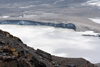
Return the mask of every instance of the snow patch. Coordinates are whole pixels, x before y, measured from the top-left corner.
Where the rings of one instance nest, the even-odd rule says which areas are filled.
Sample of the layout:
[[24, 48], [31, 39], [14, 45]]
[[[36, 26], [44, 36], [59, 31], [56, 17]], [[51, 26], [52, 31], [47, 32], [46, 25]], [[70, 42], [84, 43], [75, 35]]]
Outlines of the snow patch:
[[56, 4], [65, 0], [60, 0], [53, 3]]
[[0, 16], [0, 18], [9, 18], [9, 16]]
[[100, 18], [88, 18], [91, 20], [96, 23], [100, 24]]
[[84, 5], [89, 5], [96, 6], [100, 6], [100, 0], [91, 0], [86, 2], [85, 1]]
[[20, 7], [18, 7], [22, 9], [34, 7], [36, 5], [30, 5], [28, 6]]

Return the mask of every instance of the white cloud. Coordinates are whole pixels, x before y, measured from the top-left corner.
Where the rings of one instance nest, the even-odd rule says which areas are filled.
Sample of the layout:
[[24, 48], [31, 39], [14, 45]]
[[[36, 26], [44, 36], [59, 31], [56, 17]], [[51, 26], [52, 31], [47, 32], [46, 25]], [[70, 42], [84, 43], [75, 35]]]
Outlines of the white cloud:
[[9, 16], [0, 16], [0, 18], [9, 18]]
[[[58, 28], [43, 26], [26, 26], [10, 25], [0, 25], [0, 29], [4, 30], [9, 32], [15, 36], [20, 37], [24, 43], [25, 43], [29, 46], [34, 47], [36, 49], [38, 48], [50, 53], [54, 55], [65, 57], [83, 57], [90, 60], [90, 61], [94, 63], [96, 62], [100, 62], [99, 55], [100, 57], [99, 51], [100, 53], [100, 39], [96, 37], [86, 37], [80, 36], [85, 33], [81, 32], [75, 32], [72, 30]], [[93, 33], [92, 31], [91, 35]]]
[[59, 3], [65, 0], [58, 0], [60, 1], [55, 1], [54, 4], [55, 4]]
[[35, 7], [35, 5], [30, 5], [28, 6], [18, 7], [23, 9], [28, 8]]

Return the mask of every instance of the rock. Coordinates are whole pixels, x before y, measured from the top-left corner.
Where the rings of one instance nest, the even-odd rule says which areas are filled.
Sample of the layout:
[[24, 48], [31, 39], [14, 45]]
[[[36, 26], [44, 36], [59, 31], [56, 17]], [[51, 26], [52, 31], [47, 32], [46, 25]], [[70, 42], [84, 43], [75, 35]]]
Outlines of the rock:
[[36, 53], [45, 58], [49, 60], [50, 62], [52, 59], [52, 58], [51, 54], [50, 54], [39, 49], [38, 50], [37, 48]]
[[97, 67], [95, 65], [86, 60], [82, 58], [66, 58], [54, 56], [52, 56], [52, 60], [57, 62], [60, 66], [65, 67]]
[[76, 26], [72, 23], [68, 23], [67, 26], [67, 28], [72, 29], [74, 29], [76, 32]]
[[[45, 67], [47, 66], [42, 62], [41, 62], [34, 57], [36, 56], [33, 56], [33, 51], [27, 51], [24, 49], [28, 49], [30, 48], [26, 46], [20, 39], [9, 34], [8, 33], [1, 30], [0, 31], [0, 67], [14, 67], [12, 66], [17, 67], [40, 67], [41, 65]], [[22, 48], [23, 46], [23, 50]]]
[[[46, 26], [50, 26], [58, 28], [65, 28], [72, 29], [76, 31], [76, 27], [75, 24], [71, 23], [65, 24], [67, 23], [56, 23], [58, 24], [51, 22], [40, 22], [27, 20], [3, 20], [5, 21], [1, 21], [0, 24], [10, 24], [23, 25], [39, 25]], [[10, 36], [9, 33], [4, 34], [8, 37]]]

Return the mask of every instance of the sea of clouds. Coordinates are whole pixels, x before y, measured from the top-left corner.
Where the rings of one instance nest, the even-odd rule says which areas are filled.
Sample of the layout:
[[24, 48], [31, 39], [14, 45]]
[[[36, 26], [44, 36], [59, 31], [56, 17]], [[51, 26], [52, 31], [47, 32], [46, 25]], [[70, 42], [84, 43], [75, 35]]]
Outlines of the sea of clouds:
[[55, 55], [63, 57], [73, 57], [71, 58], [75, 57], [74, 58], [82, 57], [88, 60], [93, 63], [98, 63], [100, 62], [99, 55], [100, 57], [99, 51], [100, 53], [100, 39], [99, 37], [95, 37], [81, 36], [84, 34], [91, 34], [95, 35], [98, 33], [93, 33], [92, 31], [84, 32], [76, 32], [72, 30], [67, 29], [57, 28], [45, 26], [28, 26], [12, 25], [0, 25], [0, 29], [2, 29], [2, 30], [10, 32], [11, 34], [20, 38], [21, 38], [22, 41], [29, 46], [34, 47], [32, 48], [38, 49], [38, 48], [43, 50], [53, 55]]

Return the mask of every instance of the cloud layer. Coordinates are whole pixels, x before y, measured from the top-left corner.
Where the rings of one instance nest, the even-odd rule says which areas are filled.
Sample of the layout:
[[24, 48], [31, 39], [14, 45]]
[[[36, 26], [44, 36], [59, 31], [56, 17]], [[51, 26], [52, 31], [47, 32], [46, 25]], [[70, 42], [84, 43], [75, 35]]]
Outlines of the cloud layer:
[[[82, 36], [82, 34], [86, 34], [88, 32], [75, 32], [72, 30], [57, 28], [52, 27], [40, 26], [26, 26], [10, 25], [0, 25], [0, 29], [4, 30], [9, 32], [15, 36], [16, 36], [22, 39], [23, 42], [27, 44], [27, 45], [32, 47], [36, 49], [38, 48], [43, 50], [54, 55], [65, 57], [82, 57], [92, 62], [92, 63], [96, 63], [100, 62], [99, 55], [100, 57], [99, 51], [100, 53], [100, 47], [99, 42], [100, 44], [100, 39], [97, 37], [86, 37]], [[90, 32], [91, 34], [95, 34], [92, 32], [92, 33]]]

